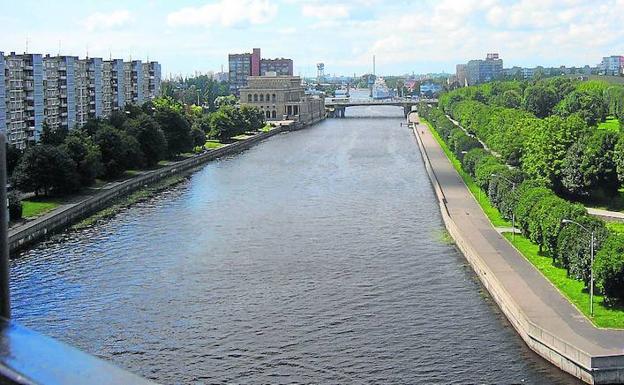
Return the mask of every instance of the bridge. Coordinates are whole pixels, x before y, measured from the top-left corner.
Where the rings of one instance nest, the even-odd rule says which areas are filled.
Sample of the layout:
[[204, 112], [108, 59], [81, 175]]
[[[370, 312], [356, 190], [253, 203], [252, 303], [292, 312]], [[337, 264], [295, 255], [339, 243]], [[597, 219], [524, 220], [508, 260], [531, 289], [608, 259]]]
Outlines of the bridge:
[[438, 99], [423, 99], [401, 98], [379, 99], [374, 99], [368, 98], [362, 99], [340, 98], [325, 98], [325, 104], [326, 110], [330, 117], [336, 117], [345, 118], [345, 111], [347, 107], [368, 106], [391, 106], [402, 107], [404, 111], [404, 115], [407, 116], [412, 109], [412, 107], [417, 105], [422, 102], [429, 104], [438, 104]]

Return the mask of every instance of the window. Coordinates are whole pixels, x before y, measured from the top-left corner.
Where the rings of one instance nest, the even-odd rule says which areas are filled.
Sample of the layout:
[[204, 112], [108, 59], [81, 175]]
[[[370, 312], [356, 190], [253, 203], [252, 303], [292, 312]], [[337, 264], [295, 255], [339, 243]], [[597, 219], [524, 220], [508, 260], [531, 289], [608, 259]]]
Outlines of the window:
[[266, 113], [266, 118], [270, 118], [270, 111], [267, 110]]
[[272, 100], [275, 104], [276, 100], [276, 94], [272, 94]]
[[287, 106], [287, 115], [289, 115], [289, 116], [293, 114], [293, 109], [291, 105]]
[[263, 102], [264, 100], [264, 94], [260, 94], [260, 102]]
[[258, 95], [256, 94], [254, 94], [253, 98], [254, 102], [257, 102], [258, 100]]
[[274, 109], [271, 113], [271, 116], [274, 120], [276, 117], [276, 112]]
[[269, 102], [270, 100], [270, 95], [268, 94], [266, 94], [266, 101]]
[[299, 106], [295, 105], [294, 107], [293, 105], [293, 111], [294, 113], [292, 114], [296, 115], [299, 115]]

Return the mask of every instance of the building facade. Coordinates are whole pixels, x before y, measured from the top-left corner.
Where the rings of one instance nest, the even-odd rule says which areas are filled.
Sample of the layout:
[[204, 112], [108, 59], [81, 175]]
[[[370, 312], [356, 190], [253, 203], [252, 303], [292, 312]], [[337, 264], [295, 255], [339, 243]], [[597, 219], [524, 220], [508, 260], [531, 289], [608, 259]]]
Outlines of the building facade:
[[135, 61], [125, 63], [120, 59], [104, 61], [100, 58], [90, 58], [82, 59], [72, 56], [56, 56], [33, 54], [19, 54], [11, 53], [7, 55], [0, 53], [0, 130], [6, 131], [8, 143], [22, 149], [39, 141], [44, 125], [54, 129], [60, 128], [68, 130], [83, 126], [89, 119], [109, 116], [113, 111], [124, 108], [127, 103], [140, 104], [160, 94], [161, 68], [159, 63]]
[[603, 57], [601, 64], [599, 66], [602, 74], [612, 76], [618, 76], [623, 74], [624, 68], [624, 56], [610, 56], [606, 57]]
[[252, 53], [234, 54], [228, 56], [229, 69], [228, 76], [230, 84], [230, 90], [238, 95], [239, 90], [247, 85], [247, 78], [250, 76], [263, 76], [267, 73], [274, 72], [280, 75], [289, 76], [293, 76], [293, 61], [290, 59], [261, 59], [261, 48], [253, 48]]
[[465, 76], [467, 85], [473, 85], [494, 80], [499, 79], [503, 76], [503, 60], [499, 58], [498, 53], [488, 53], [485, 60], [482, 59], [469, 61], [465, 66]]
[[31, 143], [38, 141], [43, 127], [44, 115], [43, 59], [41, 55], [35, 54], [27, 54], [19, 55], [12, 52], [4, 57], [5, 75], [5, 117], [7, 142], [21, 149], [25, 148]]
[[254, 106], [260, 109], [265, 114], [265, 118], [269, 121], [288, 120], [292, 120], [304, 122], [309, 122], [321, 119], [325, 114], [324, 99], [316, 96], [307, 95], [299, 77], [291, 76], [280, 76], [273, 73], [269, 73], [264, 76], [253, 76], [248, 78], [248, 85], [240, 90], [240, 96], [241, 104], [245, 104]]
[[293, 61], [290, 59], [279, 58], [281, 59], [261, 59], [260, 64], [260, 76], [264, 76], [270, 72], [274, 72], [278, 75], [283, 76], [293, 76]]

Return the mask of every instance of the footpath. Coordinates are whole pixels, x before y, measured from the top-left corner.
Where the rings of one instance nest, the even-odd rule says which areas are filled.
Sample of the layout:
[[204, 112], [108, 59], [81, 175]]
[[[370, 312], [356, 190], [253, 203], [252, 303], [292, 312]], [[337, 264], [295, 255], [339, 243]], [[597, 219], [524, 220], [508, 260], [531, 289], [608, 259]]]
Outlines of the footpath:
[[409, 118], [429, 175], [439, 201], [443, 219], [449, 232], [483, 283], [513, 326], [530, 348], [558, 367], [588, 383], [602, 384], [609, 383], [624, 383], [624, 330], [602, 329], [596, 327], [581, 313], [494, 228], [446, 156], [426, 125], [418, 123], [417, 114], [411, 114]]

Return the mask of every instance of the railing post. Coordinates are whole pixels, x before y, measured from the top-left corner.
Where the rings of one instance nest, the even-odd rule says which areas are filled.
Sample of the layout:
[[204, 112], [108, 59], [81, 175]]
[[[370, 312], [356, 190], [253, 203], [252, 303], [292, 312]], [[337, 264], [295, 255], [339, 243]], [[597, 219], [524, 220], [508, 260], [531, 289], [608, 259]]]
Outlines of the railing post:
[[9, 219], [7, 193], [6, 147], [7, 146], [5, 133], [0, 132], [0, 316], [9, 319], [11, 315], [9, 284], [9, 255], [8, 232], [8, 225]]

